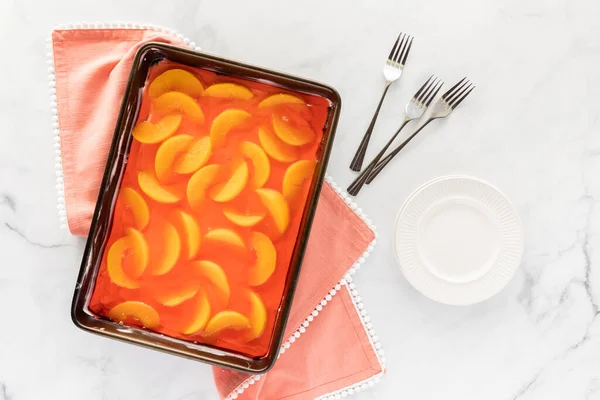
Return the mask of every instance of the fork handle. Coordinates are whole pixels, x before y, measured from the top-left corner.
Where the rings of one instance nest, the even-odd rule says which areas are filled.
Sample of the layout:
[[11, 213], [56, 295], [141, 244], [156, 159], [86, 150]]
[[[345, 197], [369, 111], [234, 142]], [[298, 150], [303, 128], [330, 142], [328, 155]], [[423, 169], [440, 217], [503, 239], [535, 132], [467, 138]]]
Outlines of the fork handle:
[[377, 155], [360, 175], [351, 183], [347, 189], [348, 193], [353, 196], [357, 195], [365, 183], [371, 172], [400, 133], [410, 120], [407, 116], [398, 129], [391, 138]]
[[376, 110], [373, 116], [369, 126], [361, 141], [359, 146], [350, 165], [350, 169], [357, 172], [361, 170], [364, 159], [371, 135], [373, 130], [381, 108], [383, 102], [389, 88], [392, 82], [388, 81], [386, 85]]
[[412, 134], [401, 144], [382, 160], [373, 168], [366, 181], [366, 184], [370, 184], [375, 178], [385, 167], [405, 146], [422, 130], [434, 119], [430, 118]]

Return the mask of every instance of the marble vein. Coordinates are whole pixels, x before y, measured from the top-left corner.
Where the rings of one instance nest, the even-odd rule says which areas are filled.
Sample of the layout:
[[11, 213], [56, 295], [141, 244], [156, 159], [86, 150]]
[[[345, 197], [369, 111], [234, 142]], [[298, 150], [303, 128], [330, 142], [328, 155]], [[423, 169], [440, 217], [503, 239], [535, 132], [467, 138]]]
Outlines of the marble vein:
[[513, 400], [517, 400], [521, 398], [528, 393], [531, 388], [535, 385], [539, 378], [542, 374], [544, 370], [542, 369], [537, 373], [526, 383], [523, 386], [519, 391], [512, 399]]
[[36, 247], [47, 249], [52, 249], [68, 247], [72, 247], [71, 245], [62, 243], [56, 244], [47, 244], [36, 242], [31, 240], [22, 232], [16, 227], [6, 222], [3, 224], [11, 231], [26, 241], [27, 243]]
[[1, 196], [0, 197], [0, 204], [6, 205], [11, 211], [15, 212], [16, 210], [16, 204], [13, 198], [10, 196], [6, 194]]
[[595, 200], [588, 194], [586, 189], [586, 193], [583, 199], [589, 203], [589, 209], [587, 214], [586, 223], [583, 231], [582, 246], [582, 251], [584, 258], [585, 277], [584, 284], [585, 289], [594, 312], [594, 317], [598, 315], [599, 311], [599, 308], [596, 302], [592, 291], [590, 277], [592, 269], [592, 262], [590, 258], [589, 249], [591, 216], [595, 208]]
[[12, 396], [9, 395], [7, 387], [5, 383], [0, 382], [0, 395], [2, 395], [2, 399], [0, 400], [12, 400]]
[[[513, 400], [518, 400], [530, 392], [535, 386], [540, 378], [545, 372], [550, 365], [558, 360], [565, 358], [585, 344], [591, 338], [590, 333], [591, 328], [600, 313], [599, 308], [594, 297], [591, 278], [593, 263], [589, 253], [590, 241], [591, 218], [594, 211], [596, 203], [593, 197], [589, 194], [586, 186], [584, 195], [580, 199], [580, 201], [587, 203], [588, 207], [584, 220], [584, 227], [578, 232], [576, 241], [566, 247], [555, 252], [554, 259], [559, 260], [567, 253], [578, 247], [580, 247], [584, 262], [584, 275], [583, 280], [572, 278], [561, 292], [558, 303], [553, 309], [560, 308], [569, 296], [569, 291], [573, 284], [582, 284], [592, 310], [592, 314], [590, 319], [581, 338], [564, 350], [560, 356], [554, 358], [549, 362], [541, 367], [521, 388], [513, 398]], [[525, 273], [525, 279], [524, 288], [520, 295], [521, 300], [524, 305], [530, 309], [533, 299], [531, 292], [531, 288], [534, 283], [534, 279], [530, 273]], [[538, 322], [546, 317], [553, 310], [549, 309], [539, 314], [537, 320]]]
[[587, 400], [591, 400], [594, 395], [598, 392], [599, 387], [599, 379], [595, 378], [590, 381], [590, 382], [586, 395], [585, 399]]

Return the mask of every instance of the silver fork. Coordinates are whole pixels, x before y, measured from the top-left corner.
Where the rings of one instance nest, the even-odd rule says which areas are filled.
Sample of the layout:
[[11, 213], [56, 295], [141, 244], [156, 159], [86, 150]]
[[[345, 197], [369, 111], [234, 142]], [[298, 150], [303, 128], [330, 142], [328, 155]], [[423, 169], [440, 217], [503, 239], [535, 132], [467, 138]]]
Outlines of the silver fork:
[[383, 72], [386, 82], [384, 90], [374, 115], [363, 137], [351, 163], [350, 168], [354, 171], [360, 171], [362, 166], [370, 138], [376, 122], [381, 107], [390, 85], [401, 77], [403, 70], [413, 42], [413, 36], [400, 33], [392, 49], [384, 66]]
[[420, 126], [417, 130], [387, 156], [376, 165], [372, 170], [366, 182], [369, 185], [381, 171], [414, 137], [430, 123], [434, 120], [444, 118], [448, 116], [471, 92], [476, 87], [465, 77], [445, 93], [442, 96], [434, 105], [430, 116], [424, 124]]
[[348, 193], [353, 196], [357, 195], [366, 181], [373, 169], [406, 125], [411, 121], [421, 117], [437, 95], [443, 84], [439, 79], [432, 75], [421, 87], [407, 104], [405, 108], [405, 116], [403, 121], [398, 129], [387, 143], [367, 167], [350, 185], [347, 189]]

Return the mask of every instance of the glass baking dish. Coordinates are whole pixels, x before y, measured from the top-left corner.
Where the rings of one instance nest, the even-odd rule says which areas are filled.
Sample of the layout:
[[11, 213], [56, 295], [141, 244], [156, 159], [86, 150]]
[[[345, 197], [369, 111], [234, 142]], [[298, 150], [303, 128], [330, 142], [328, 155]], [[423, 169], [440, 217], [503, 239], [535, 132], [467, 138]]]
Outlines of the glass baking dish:
[[342, 102], [336, 90], [324, 84], [161, 43], [148, 43], [137, 51], [122, 103], [72, 303], [72, 319], [78, 327], [94, 333], [205, 362], [250, 373], [265, 373], [277, 358], [330, 153]]

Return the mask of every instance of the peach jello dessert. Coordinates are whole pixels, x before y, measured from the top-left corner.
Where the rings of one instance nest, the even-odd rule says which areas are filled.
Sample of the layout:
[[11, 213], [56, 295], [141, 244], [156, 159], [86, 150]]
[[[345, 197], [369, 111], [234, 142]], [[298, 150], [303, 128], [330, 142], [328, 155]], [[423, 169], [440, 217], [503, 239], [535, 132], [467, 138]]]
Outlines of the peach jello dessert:
[[95, 313], [126, 325], [154, 331], [174, 338], [211, 345], [255, 357], [265, 355], [271, 339], [303, 213], [305, 209], [329, 105], [322, 98], [287, 92], [270, 85], [219, 75], [202, 69], [182, 68], [170, 62], [161, 62], [151, 68], [121, 185], [106, 246], [89, 308]]

